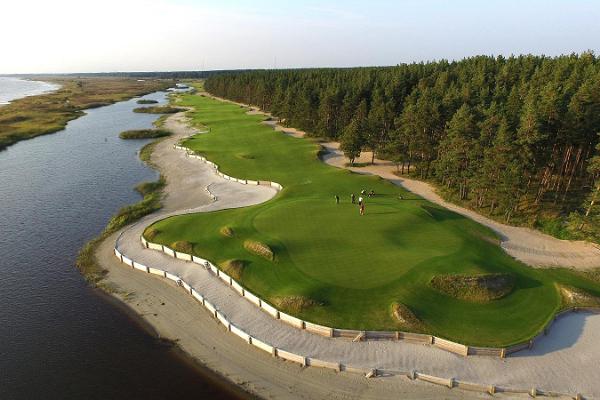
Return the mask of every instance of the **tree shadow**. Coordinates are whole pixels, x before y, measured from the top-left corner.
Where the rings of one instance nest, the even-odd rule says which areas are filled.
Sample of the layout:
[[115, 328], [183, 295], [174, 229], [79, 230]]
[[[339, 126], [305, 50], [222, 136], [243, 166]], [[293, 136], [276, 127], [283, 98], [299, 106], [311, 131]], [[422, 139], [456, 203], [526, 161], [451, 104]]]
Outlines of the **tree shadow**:
[[436, 221], [439, 222], [449, 220], [463, 219], [466, 218], [456, 213], [446, 209], [443, 209], [426, 205], [419, 206], [429, 215]]

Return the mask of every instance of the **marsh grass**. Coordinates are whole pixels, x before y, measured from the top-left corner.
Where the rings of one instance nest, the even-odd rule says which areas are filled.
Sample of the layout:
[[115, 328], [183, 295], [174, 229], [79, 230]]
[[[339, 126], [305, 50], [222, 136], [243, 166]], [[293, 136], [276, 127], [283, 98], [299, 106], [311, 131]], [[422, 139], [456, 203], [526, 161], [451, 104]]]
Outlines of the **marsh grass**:
[[138, 113], [163, 114], [171, 114], [176, 113], [182, 111], [182, 109], [174, 107], [168, 106], [151, 106], [149, 107], [142, 107], [136, 108], [132, 111]]
[[171, 134], [169, 131], [161, 129], [143, 129], [139, 130], [130, 130], [122, 132], [118, 135], [122, 139], [148, 139], [165, 137]]
[[83, 115], [83, 110], [107, 105], [164, 89], [172, 85], [172, 81], [162, 80], [147, 80], [139, 83], [136, 79], [108, 78], [41, 78], [40, 79], [60, 84], [61, 88], [54, 92], [41, 95], [22, 98], [14, 101], [7, 105], [0, 107], [0, 150], [19, 141], [42, 135], [53, 133], [64, 129], [68, 122]]

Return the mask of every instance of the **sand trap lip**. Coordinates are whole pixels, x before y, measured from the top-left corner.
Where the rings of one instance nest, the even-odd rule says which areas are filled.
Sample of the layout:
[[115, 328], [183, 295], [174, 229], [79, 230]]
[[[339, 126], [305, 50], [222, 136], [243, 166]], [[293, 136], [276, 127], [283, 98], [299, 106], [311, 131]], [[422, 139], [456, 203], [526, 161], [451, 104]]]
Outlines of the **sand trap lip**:
[[[590, 394], [599, 394], [592, 383], [600, 378], [594, 362], [599, 356], [595, 339], [585, 336], [580, 341], [581, 332], [577, 332], [573, 340], [573, 329], [565, 326], [570, 321], [588, 321], [598, 325], [600, 320], [593, 317], [586, 317], [582, 314], [564, 317], [550, 334], [549, 338], [531, 352], [504, 361], [478, 358], [466, 360], [451, 354], [416, 345], [404, 345], [382, 342], [351, 343], [352, 348], [347, 347], [348, 343], [333, 340], [306, 333], [264, 317], [236, 293], [217, 279], [203, 276], [192, 282], [195, 287], [213, 291], [226, 315], [259, 337], [272, 337], [272, 343], [298, 353], [303, 353], [327, 359], [338, 359], [371, 368], [375, 366], [388, 370], [401, 370], [412, 369], [416, 366], [428, 368], [428, 374], [451, 377], [459, 370], [462, 379], [477, 382], [493, 382], [500, 385], [508, 385], [527, 388], [533, 383], [556, 390], [567, 390], [574, 393], [574, 387]], [[144, 251], [139, 241], [139, 235], [145, 225], [141, 222], [122, 236], [122, 244], [132, 254], [138, 254], [143, 258], [139, 261], [147, 265], [151, 262], [190, 281], [194, 272], [186, 262], [173, 259], [157, 252]], [[215, 177], [214, 171], [207, 168], [198, 168], [198, 163], [191, 163], [191, 168], [186, 167], [191, 161], [180, 155], [176, 160], [179, 164], [169, 167], [186, 171], [196, 177], [201, 175], [201, 195], [206, 196], [204, 188], [210, 185], [212, 192], [219, 197], [222, 207], [232, 206], [230, 197], [234, 195], [239, 200], [241, 190], [248, 187]], [[167, 198], [164, 211], [144, 219], [145, 223], [185, 212], [200, 212], [215, 210], [215, 202], [195, 208], [190, 206], [194, 185], [179, 184], [178, 188], [183, 194], [167, 188]], [[268, 190], [262, 193], [253, 193], [245, 198], [246, 203], [259, 203], [275, 195], [271, 188], [252, 186], [253, 190]], [[559, 331], [565, 327], [571, 334], [566, 343]], [[600, 331], [591, 327], [585, 331], [591, 333]], [[547, 373], [550, 367], [554, 372], [551, 376]], [[167, 172], [167, 181], [172, 185]], [[256, 312], [251, 311], [246, 307], [252, 307]]]

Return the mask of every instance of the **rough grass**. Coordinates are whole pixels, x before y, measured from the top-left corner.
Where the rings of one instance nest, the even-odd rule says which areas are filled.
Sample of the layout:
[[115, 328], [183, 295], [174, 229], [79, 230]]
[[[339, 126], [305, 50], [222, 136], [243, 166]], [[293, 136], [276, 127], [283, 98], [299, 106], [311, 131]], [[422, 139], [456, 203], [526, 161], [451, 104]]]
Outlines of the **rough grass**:
[[142, 107], [136, 108], [132, 111], [138, 113], [163, 114], [171, 114], [176, 113], [182, 111], [181, 109], [175, 107], [167, 106], [151, 106], [149, 107]]
[[227, 226], [225, 226], [220, 229], [220, 233], [224, 236], [226, 237], [233, 238], [235, 235], [234, 231], [231, 227]]
[[264, 258], [270, 261], [274, 261], [274, 252], [267, 244], [263, 243], [253, 240], [246, 240], [244, 243], [244, 248], [249, 252]]
[[242, 260], [235, 259], [233, 260], [227, 260], [219, 264], [219, 267], [227, 274], [237, 281], [240, 281], [242, 278], [242, 276], [246, 262]]
[[143, 234], [146, 239], [147, 240], [152, 242], [160, 232], [156, 229], [152, 227], [150, 227], [146, 229]]
[[116, 78], [59, 78], [53, 77], [40, 79], [54, 82], [63, 86], [54, 92], [41, 95], [28, 97], [16, 100], [7, 105], [0, 107], [0, 150], [16, 142], [41, 135], [53, 133], [64, 129], [69, 121], [77, 118], [83, 114], [83, 110], [102, 106], [129, 99], [133, 97], [165, 89], [173, 83], [169, 80], [147, 80], [139, 83], [136, 79]]
[[[94, 254], [101, 242], [113, 233], [130, 223], [134, 222], [146, 215], [161, 208], [162, 190], [165, 184], [165, 179], [161, 176], [160, 181], [138, 185], [137, 189], [144, 197], [140, 202], [126, 207], [121, 208], [117, 214], [113, 216], [104, 230], [99, 236], [89, 241], [80, 249], [76, 262], [77, 267], [88, 282], [93, 285], [98, 285], [106, 273], [99, 265]], [[138, 189], [143, 185], [145, 185], [143, 190]], [[155, 231], [155, 228], [149, 228]], [[156, 231], [155, 236], [159, 233]]]
[[298, 313], [320, 304], [320, 303], [313, 299], [302, 296], [287, 296], [283, 297], [276, 297], [272, 299], [274, 305], [279, 309], [285, 312], [297, 314]]
[[122, 132], [118, 135], [122, 139], [148, 139], [165, 137], [170, 135], [169, 131], [161, 129], [143, 129], [139, 130], [130, 130]]
[[577, 288], [565, 285], [558, 285], [558, 289], [560, 292], [563, 301], [562, 304], [563, 308], [566, 309], [574, 307], [596, 307], [600, 308], [600, 297], [597, 297], [589, 293], [582, 289]]
[[[600, 284], [567, 270], [544, 270], [530, 268], [507, 255], [493, 239], [494, 232], [467, 218], [424, 200], [386, 181], [328, 166], [317, 159], [319, 144], [309, 139], [301, 140], [284, 135], [261, 123], [263, 116], [246, 115], [244, 109], [205, 97], [184, 94], [181, 105], [194, 108], [189, 114], [195, 125], [210, 126], [211, 132], [188, 139], [184, 145], [216, 162], [224, 173], [244, 179], [276, 181], [285, 187], [273, 200], [249, 207], [171, 217], [153, 224], [160, 232], [155, 241], [165, 244], [178, 240], [186, 240], [201, 245], [198, 256], [212, 260], [242, 259], [247, 261], [240, 283], [270, 303], [277, 297], [302, 296], [324, 302], [320, 307], [310, 307], [293, 314], [308, 321], [333, 327], [364, 330], [396, 330], [399, 324], [390, 311], [391, 300], [405, 305], [423, 322], [426, 332], [470, 345], [504, 346], [530, 339], [538, 333], [560, 308], [562, 299], [555, 286], [556, 282], [586, 289], [590, 293], [600, 296]], [[449, 296], [431, 287], [430, 282], [435, 275], [507, 274], [514, 277], [513, 291], [498, 300], [483, 303], [463, 301]], [[277, 259], [277, 269], [268, 260], [244, 249], [246, 239], [268, 244]], [[350, 193], [359, 193], [362, 188], [373, 189], [378, 196], [366, 199], [367, 215], [360, 217], [356, 205], [350, 204]], [[235, 226], [235, 238], [225, 237], [219, 231], [224, 226]], [[339, 206], [331, 200], [336, 193], [341, 199]], [[252, 158], [240, 157], [239, 154], [252, 154]]]
[[158, 102], [157, 100], [147, 99], [140, 99], [136, 101], [137, 104], [144, 105], [153, 104], [157, 104]]
[[174, 250], [178, 252], [189, 254], [192, 254], [194, 245], [190, 241], [181, 240], [179, 241], [173, 242], [169, 247]]
[[423, 323], [418, 318], [407, 306], [403, 304], [398, 302], [394, 302], [391, 306], [391, 310], [392, 316], [397, 322], [400, 330], [420, 331], [423, 330]]
[[431, 286], [437, 290], [447, 295], [460, 300], [483, 303], [500, 299], [508, 295], [514, 289], [515, 280], [510, 274], [487, 274], [465, 275], [456, 274], [446, 275], [436, 275], [431, 280]]

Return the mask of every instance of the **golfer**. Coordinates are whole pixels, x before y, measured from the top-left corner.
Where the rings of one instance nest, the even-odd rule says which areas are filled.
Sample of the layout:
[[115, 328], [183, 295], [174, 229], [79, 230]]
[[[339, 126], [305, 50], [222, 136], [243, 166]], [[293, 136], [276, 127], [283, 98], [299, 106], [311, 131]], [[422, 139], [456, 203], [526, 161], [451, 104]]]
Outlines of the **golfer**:
[[363, 202], [364, 200], [362, 196], [359, 196], [358, 203], [360, 208], [363, 204]]
[[355, 204], [355, 195], [353, 192], [351, 195], [351, 203], [354, 204]]
[[339, 204], [339, 196], [337, 195], [333, 196], [335, 197], [336, 204]]
[[361, 216], [364, 215], [365, 215], [365, 207], [364, 203], [360, 205], [359, 210]]

